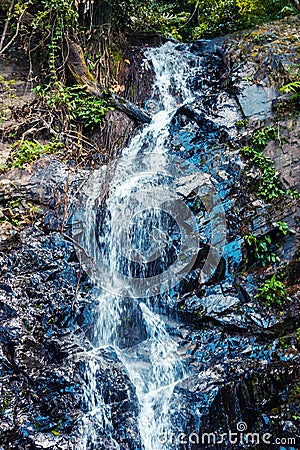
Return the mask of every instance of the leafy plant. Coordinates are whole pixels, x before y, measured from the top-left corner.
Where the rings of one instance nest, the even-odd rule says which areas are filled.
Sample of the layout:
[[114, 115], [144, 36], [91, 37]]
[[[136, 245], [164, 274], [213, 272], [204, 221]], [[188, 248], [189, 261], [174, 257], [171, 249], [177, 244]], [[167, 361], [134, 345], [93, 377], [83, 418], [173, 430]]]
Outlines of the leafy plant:
[[271, 126], [266, 128], [258, 130], [254, 132], [251, 141], [251, 145], [244, 146], [241, 150], [242, 155], [253, 162], [260, 171], [260, 184], [257, 192], [258, 196], [270, 202], [285, 194], [294, 199], [298, 199], [300, 195], [297, 191], [289, 189], [284, 190], [282, 184], [280, 173], [275, 170], [272, 166], [273, 162], [270, 158], [266, 157], [262, 152], [268, 142], [277, 138], [278, 130], [273, 126]]
[[23, 168], [27, 164], [29, 164], [35, 161], [43, 155], [58, 152], [62, 147], [63, 149], [63, 144], [57, 141], [54, 141], [48, 144], [42, 144], [35, 140], [31, 141], [25, 140], [16, 142], [13, 146], [13, 150], [10, 155], [9, 162], [2, 168], [6, 169], [13, 168]]
[[275, 273], [270, 279], [266, 280], [263, 286], [258, 289], [258, 294], [254, 297], [263, 299], [266, 306], [282, 305], [283, 300], [287, 299], [286, 287], [284, 283], [277, 278]]
[[249, 120], [248, 118], [245, 118], [241, 120], [235, 122], [235, 126], [239, 129], [243, 128], [248, 126]]
[[287, 191], [286, 192], [288, 196], [295, 200], [299, 199], [300, 198], [300, 194], [297, 190], [287, 189]]
[[259, 17], [266, 14], [266, 10], [264, 2], [260, 0], [236, 0], [237, 5], [239, 9], [239, 13], [246, 25], [252, 25], [259, 22]]
[[286, 93], [293, 93], [293, 95], [291, 97], [291, 99], [296, 101], [300, 103], [300, 81], [294, 81], [283, 86], [280, 90], [281, 92]]
[[33, 18], [30, 29], [31, 35], [38, 35], [42, 33], [44, 41], [48, 44], [42, 47], [47, 48], [48, 54], [47, 62], [49, 67], [50, 77], [52, 81], [57, 81], [59, 71], [64, 71], [63, 52], [65, 38], [71, 30], [76, 29], [78, 20], [78, 15], [76, 6], [74, 0], [45, 0], [39, 1], [33, 0], [29, 0], [28, 5], [29, 11], [33, 11]]
[[280, 259], [276, 253], [271, 250], [272, 241], [270, 236], [268, 235], [261, 237], [257, 237], [252, 234], [250, 234], [243, 237], [244, 240], [248, 246], [250, 253], [251, 259], [259, 262], [263, 266], [267, 266], [265, 265], [275, 263], [280, 261]]
[[[282, 188], [282, 184], [280, 176], [271, 165], [272, 161], [261, 153], [261, 151], [249, 146], [246, 146], [241, 149], [241, 153], [248, 159], [251, 159], [256, 166], [260, 169], [260, 182], [258, 190], [258, 195], [267, 201], [271, 201], [279, 197], [284, 194], [284, 190]], [[261, 144], [265, 141], [265, 136], [260, 135], [256, 138]]]
[[0, 74], [0, 123], [2, 123], [8, 117], [10, 109], [8, 100], [15, 97], [15, 81], [13, 80], [5, 80]]
[[7, 201], [2, 210], [2, 216], [0, 219], [0, 224], [11, 224], [16, 227], [20, 227], [24, 225], [28, 224], [34, 220], [37, 216], [40, 210], [37, 206], [35, 206], [31, 203], [20, 197], [18, 197]]
[[70, 119], [82, 123], [84, 127], [93, 127], [98, 124], [103, 124], [105, 119], [105, 115], [107, 111], [113, 109], [106, 100], [93, 96], [85, 91], [81, 86], [65, 87], [61, 82], [56, 82], [53, 86], [49, 85], [45, 88], [38, 86], [35, 89], [39, 96], [47, 103], [50, 108], [59, 109], [64, 109], [68, 111]]
[[266, 145], [269, 141], [276, 139], [277, 135], [277, 131], [275, 127], [274, 126], [270, 126], [270, 127], [265, 128], [255, 131], [252, 137], [252, 145], [257, 149], [258, 149], [262, 150]]
[[279, 246], [277, 240], [284, 236], [288, 233], [297, 233], [294, 229], [290, 228], [286, 222], [279, 221], [273, 224], [276, 228], [276, 232], [274, 242], [272, 240], [271, 236], [269, 235], [258, 237], [252, 234], [245, 235], [243, 238], [248, 247], [250, 254], [250, 258], [255, 262], [259, 262], [263, 266], [270, 264], [274, 264], [281, 261], [276, 252]]
[[285, 236], [286, 235], [289, 233], [295, 234], [296, 232], [295, 230], [289, 227], [287, 223], [282, 221], [279, 221], [274, 224], [277, 226], [278, 230], [279, 233]]

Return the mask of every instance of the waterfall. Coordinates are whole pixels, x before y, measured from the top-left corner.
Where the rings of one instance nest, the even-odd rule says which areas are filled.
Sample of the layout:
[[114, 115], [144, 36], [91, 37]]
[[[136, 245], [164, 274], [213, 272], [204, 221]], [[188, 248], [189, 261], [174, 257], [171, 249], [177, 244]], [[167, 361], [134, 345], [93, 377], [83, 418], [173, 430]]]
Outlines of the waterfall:
[[[97, 366], [97, 353], [102, 349], [113, 350], [124, 366], [135, 389], [139, 405], [138, 425], [143, 450], [175, 449], [174, 444], [162, 444], [158, 437], [172, 429], [169, 406], [174, 387], [186, 376], [186, 370], [177, 353], [178, 344], [170, 335], [162, 316], [155, 307], [155, 296], [161, 294], [166, 304], [170, 299], [170, 294], [192, 266], [198, 251], [198, 224], [192, 217], [183, 201], [173, 198], [174, 181], [171, 174], [180, 179], [176, 186], [178, 193], [185, 183], [193, 185], [193, 175], [183, 163], [179, 168], [175, 157], [170, 159], [168, 153], [169, 125], [179, 107], [195, 100], [195, 95], [190, 87], [192, 77], [200, 71], [202, 59], [189, 52], [189, 47], [168, 42], [161, 47], [148, 49], [145, 53], [146, 59], [152, 63], [155, 75], [152, 99], [147, 103], [153, 114], [153, 120], [134, 137], [128, 147], [124, 149], [121, 157], [112, 168], [105, 167], [92, 176], [86, 193], [89, 197], [83, 213], [85, 226], [79, 243], [84, 250], [83, 259], [96, 287], [98, 302], [98, 315], [92, 339], [93, 349], [87, 357], [85, 399], [86, 413], [82, 426], [83, 441], [80, 447], [84, 450], [98, 448], [96, 441], [97, 428], [105, 429], [110, 434], [112, 425], [109, 410], [96, 386]], [[125, 342], [121, 331], [127, 316], [138, 311], [140, 321], [135, 342], [130, 335]], [[179, 266], [172, 271], [166, 270], [177, 258]], [[181, 219], [175, 221], [173, 217], [180, 209]], [[118, 443], [113, 441], [113, 448], [120, 448]]]

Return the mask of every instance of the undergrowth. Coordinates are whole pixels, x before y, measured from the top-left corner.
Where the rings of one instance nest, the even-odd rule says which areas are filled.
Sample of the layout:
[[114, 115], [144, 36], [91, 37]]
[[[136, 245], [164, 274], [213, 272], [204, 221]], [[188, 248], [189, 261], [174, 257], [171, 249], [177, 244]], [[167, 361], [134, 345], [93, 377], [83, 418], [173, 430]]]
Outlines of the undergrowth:
[[47, 144], [43, 144], [35, 140], [32, 141], [26, 140], [22, 141], [18, 141], [12, 146], [12, 150], [10, 154], [9, 158], [6, 164], [0, 166], [0, 170], [5, 170], [17, 168], [20, 169], [24, 168], [28, 164], [34, 162], [42, 156], [48, 154], [56, 153], [60, 151], [64, 146], [63, 144], [57, 141], [53, 141]]
[[69, 87], [64, 86], [61, 82], [57, 82], [52, 85], [44, 86], [46, 87], [36, 86], [35, 91], [39, 96], [51, 109], [59, 111], [63, 114], [66, 115], [69, 120], [79, 122], [85, 127], [93, 128], [104, 123], [107, 111], [113, 109], [105, 99], [93, 96], [84, 90], [83, 86], [76, 85]]

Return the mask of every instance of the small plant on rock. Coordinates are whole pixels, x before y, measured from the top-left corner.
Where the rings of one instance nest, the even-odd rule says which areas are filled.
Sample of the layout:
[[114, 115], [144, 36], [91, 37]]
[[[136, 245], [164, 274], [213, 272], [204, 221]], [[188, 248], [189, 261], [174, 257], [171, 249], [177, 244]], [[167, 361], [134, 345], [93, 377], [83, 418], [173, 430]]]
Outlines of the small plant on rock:
[[235, 125], [238, 129], [247, 128], [249, 121], [249, 119], [247, 118], [245, 118], [235, 122]]
[[271, 237], [268, 235], [261, 237], [257, 237], [252, 234], [244, 235], [244, 240], [248, 246], [252, 260], [257, 261], [263, 266], [281, 261], [277, 254], [273, 252], [270, 248], [272, 243]]
[[274, 126], [270, 126], [270, 127], [265, 128], [255, 131], [252, 138], [252, 143], [255, 148], [258, 149], [262, 150], [266, 145], [269, 141], [276, 139], [277, 135], [277, 131], [275, 127]]
[[280, 90], [281, 92], [286, 93], [292, 93], [291, 99], [299, 103], [300, 105], [300, 81], [294, 81], [283, 86]]
[[[260, 172], [260, 184], [258, 190], [258, 195], [265, 200], [270, 202], [279, 197], [285, 193], [282, 187], [282, 183], [280, 178], [280, 174], [272, 167], [272, 161], [268, 158], [262, 154], [261, 150], [258, 150], [253, 147], [246, 146], [241, 149], [241, 152], [247, 159], [252, 160], [255, 165], [259, 168]], [[257, 136], [257, 139], [260, 143], [261, 146], [265, 139], [265, 136]]]
[[13, 150], [10, 155], [9, 162], [4, 166], [0, 168], [4, 169], [23, 168], [27, 164], [29, 164], [35, 161], [39, 158], [44, 155], [58, 152], [63, 146], [63, 144], [57, 141], [53, 141], [48, 144], [43, 144], [35, 140], [31, 141], [25, 140], [16, 142], [13, 146]]
[[84, 127], [90, 127], [92, 128], [98, 124], [100, 125], [104, 123], [106, 111], [113, 109], [105, 99], [96, 97], [91, 95], [81, 86], [65, 87], [61, 82], [57, 82], [50, 86], [51, 85], [44, 87], [38, 86], [34, 89], [41, 99], [45, 101], [50, 108], [60, 111], [69, 117], [70, 120], [82, 123]]
[[258, 294], [254, 297], [263, 299], [266, 306], [272, 306], [277, 305], [281, 306], [283, 300], [287, 299], [286, 287], [284, 283], [278, 279], [276, 273], [270, 279], [266, 280], [263, 286], [258, 289]]

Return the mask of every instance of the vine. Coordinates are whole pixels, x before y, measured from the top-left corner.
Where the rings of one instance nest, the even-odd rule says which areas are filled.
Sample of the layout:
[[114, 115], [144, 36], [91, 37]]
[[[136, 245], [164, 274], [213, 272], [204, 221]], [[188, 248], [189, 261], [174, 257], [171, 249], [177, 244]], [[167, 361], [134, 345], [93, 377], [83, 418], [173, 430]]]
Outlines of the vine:
[[299, 193], [290, 189], [284, 189], [280, 175], [273, 166], [272, 160], [263, 154], [263, 150], [268, 142], [277, 138], [277, 131], [275, 127], [272, 126], [267, 128], [258, 130], [253, 134], [250, 144], [242, 148], [241, 147], [241, 152], [244, 157], [255, 165], [260, 170], [260, 183], [257, 192], [257, 196], [269, 202], [271, 202], [286, 194], [295, 200], [300, 197]]

